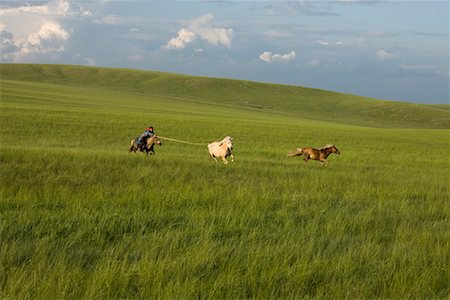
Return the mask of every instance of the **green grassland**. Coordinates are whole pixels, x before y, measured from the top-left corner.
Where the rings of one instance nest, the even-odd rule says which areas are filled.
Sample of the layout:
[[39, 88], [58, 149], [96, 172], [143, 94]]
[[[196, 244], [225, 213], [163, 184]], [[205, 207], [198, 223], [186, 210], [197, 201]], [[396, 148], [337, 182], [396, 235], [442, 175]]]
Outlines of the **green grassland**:
[[[218, 298], [222, 299], [251, 298], [447, 298], [450, 294], [449, 107], [391, 102], [298, 87], [140, 71], [69, 66], [1, 64], [0, 69], [1, 80], [0, 133], [1, 140], [0, 261], [0, 298], [145, 298]], [[201, 145], [182, 144], [165, 140], [154, 156], [127, 152], [129, 141], [148, 125], [153, 125], [158, 135], [205, 144]], [[342, 154], [330, 156], [328, 168], [313, 160], [308, 167], [299, 157], [286, 158], [287, 151], [300, 146], [322, 146], [329, 143], [335, 144]], [[226, 135], [234, 136], [236, 162], [225, 165], [215, 162], [208, 156], [206, 144]]]

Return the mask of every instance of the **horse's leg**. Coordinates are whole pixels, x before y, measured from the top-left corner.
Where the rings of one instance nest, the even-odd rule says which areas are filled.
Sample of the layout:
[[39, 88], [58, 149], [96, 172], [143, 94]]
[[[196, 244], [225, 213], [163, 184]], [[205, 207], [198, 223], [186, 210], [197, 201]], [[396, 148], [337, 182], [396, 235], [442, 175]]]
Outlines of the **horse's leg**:
[[221, 157], [222, 161], [223, 159], [224, 164], [228, 164], [228, 161], [225, 157]]
[[305, 155], [303, 161], [304, 159], [305, 164], [308, 165], [309, 157], [308, 155]]
[[234, 162], [234, 155], [232, 154], [229, 156], [231, 157], [231, 161]]
[[151, 153], [149, 154], [154, 155], [156, 154], [154, 150], [154, 144], [149, 148], [151, 149], [149, 149]]
[[323, 166], [327, 166], [328, 165], [328, 161], [325, 159], [321, 160], [322, 167]]

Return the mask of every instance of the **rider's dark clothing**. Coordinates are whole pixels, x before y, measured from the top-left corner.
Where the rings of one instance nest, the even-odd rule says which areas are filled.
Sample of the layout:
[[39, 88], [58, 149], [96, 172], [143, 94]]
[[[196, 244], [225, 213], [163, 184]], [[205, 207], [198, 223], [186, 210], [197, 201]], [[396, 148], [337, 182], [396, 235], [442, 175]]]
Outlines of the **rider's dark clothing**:
[[138, 145], [141, 150], [146, 143], [147, 139], [155, 135], [152, 127], [148, 127], [150, 128], [146, 128], [144, 132], [139, 136], [138, 141]]

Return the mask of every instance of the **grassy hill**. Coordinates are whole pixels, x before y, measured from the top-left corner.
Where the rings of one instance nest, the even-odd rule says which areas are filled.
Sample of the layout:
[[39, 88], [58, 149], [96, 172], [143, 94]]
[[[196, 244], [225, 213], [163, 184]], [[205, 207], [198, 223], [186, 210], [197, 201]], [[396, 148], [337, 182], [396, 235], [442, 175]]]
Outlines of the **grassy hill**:
[[187, 101], [191, 101], [258, 110], [304, 118], [343, 123], [376, 127], [423, 128], [450, 128], [450, 105], [424, 105], [398, 102], [384, 101], [315, 89], [283, 85], [268, 84], [246, 81], [188, 76], [167, 73], [105, 68], [52, 65], [33, 65], [1, 64], [0, 69], [0, 76], [4, 80], [59, 84], [67, 86], [76, 86], [120, 91], [149, 96], [165, 97]]
[[[38, 298], [43, 299], [85, 298], [190, 299], [208, 298], [221, 299], [261, 298], [266, 299], [311, 298], [446, 298], [450, 294], [449, 219], [449, 132], [446, 119], [448, 107], [393, 103], [295, 87], [127, 70], [63, 66], [21, 65], [1, 65], [0, 94], [0, 296], [6, 299]], [[153, 125], [158, 135], [202, 144], [192, 145], [164, 140], [154, 156], [128, 153], [129, 141], [148, 125]], [[321, 146], [334, 143], [342, 154], [329, 156], [329, 167], [322, 167], [315, 160], [305, 165], [301, 159], [285, 157], [290, 149], [305, 146]], [[233, 136], [236, 162], [226, 165], [215, 163], [208, 155], [206, 143], [227, 135]]]

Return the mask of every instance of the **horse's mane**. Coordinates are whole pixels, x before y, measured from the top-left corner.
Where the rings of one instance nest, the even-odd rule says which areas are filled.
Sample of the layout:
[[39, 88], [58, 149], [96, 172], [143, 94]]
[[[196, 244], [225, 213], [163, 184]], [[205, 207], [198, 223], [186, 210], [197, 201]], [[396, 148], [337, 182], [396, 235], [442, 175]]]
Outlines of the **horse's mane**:
[[158, 140], [158, 136], [156, 135], [154, 135], [150, 137], [146, 140]]
[[329, 144], [325, 145], [325, 146], [318, 149], [319, 150], [323, 150], [334, 147], [334, 145], [332, 144]]

